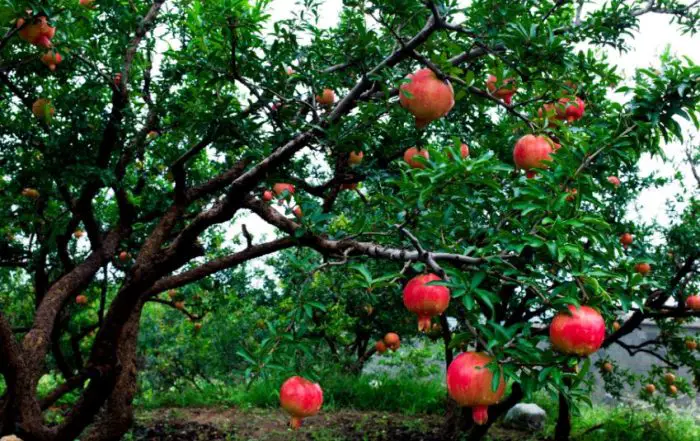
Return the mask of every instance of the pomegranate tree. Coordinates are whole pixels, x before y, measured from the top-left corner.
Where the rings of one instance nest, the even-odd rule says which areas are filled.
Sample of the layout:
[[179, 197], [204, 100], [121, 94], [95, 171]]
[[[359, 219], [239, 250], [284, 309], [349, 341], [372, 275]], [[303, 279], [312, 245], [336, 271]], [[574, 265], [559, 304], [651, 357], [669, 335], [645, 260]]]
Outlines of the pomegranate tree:
[[466, 352], [457, 356], [448, 367], [447, 374], [447, 386], [449, 395], [461, 406], [472, 408], [472, 416], [475, 423], [479, 425], [485, 424], [488, 420], [488, 406], [496, 404], [501, 400], [505, 391], [505, 383], [502, 370], [499, 366], [500, 376], [496, 390], [491, 387], [495, 376], [492, 370], [488, 365], [494, 360], [489, 356], [479, 352]]
[[422, 128], [431, 122], [444, 116], [451, 110], [455, 103], [453, 89], [450, 83], [439, 79], [433, 71], [427, 68], [418, 70], [414, 73], [407, 76], [407, 81], [400, 86], [400, 91], [399, 95], [401, 105], [409, 111], [415, 118], [415, 123], [418, 128]]
[[566, 311], [561, 312], [556, 315], [552, 321], [549, 329], [550, 339], [553, 348], [562, 353], [581, 356], [587, 356], [597, 351], [601, 346], [605, 337], [605, 322], [601, 314], [593, 308], [586, 306], [577, 307], [573, 305], [569, 305]]
[[290, 427], [294, 429], [301, 427], [303, 418], [316, 415], [319, 411], [323, 403], [323, 391], [319, 384], [318, 384], [299, 376], [293, 376], [285, 381], [281, 387], [280, 392], [280, 403], [282, 408], [291, 415]]
[[447, 309], [450, 299], [450, 292], [448, 288], [444, 286], [434, 285], [428, 285], [428, 283], [441, 280], [440, 276], [431, 273], [417, 276], [407, 283], [403, 291], [403, 301], [406, 308], [418, 316], [418, 330], [425, 333], [431, 329], [431, 317], [440, 315]]

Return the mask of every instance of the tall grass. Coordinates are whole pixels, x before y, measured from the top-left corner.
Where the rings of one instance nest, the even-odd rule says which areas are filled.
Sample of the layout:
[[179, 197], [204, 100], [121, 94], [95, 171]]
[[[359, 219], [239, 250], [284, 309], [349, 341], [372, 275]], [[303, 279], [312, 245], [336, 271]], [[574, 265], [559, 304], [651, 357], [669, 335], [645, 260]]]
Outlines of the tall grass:
[[[324, 409], [333, 409], [348, 408], [360, 410], [369, 410], [399, 412], [407, 414], [439, 414], [443, 412], [446, 395], [446, 390], [443, 384], [437, 380], [427, 381], [416, 380], [412, 378], [362, 375], [358, 377], [338, 374], [324, 377], [323, 381], [324, 399]], [[232, 406], [244, 408], [256, 407], [271, 408], [279, 406], [279, 388], [284, 379], [257, 380], [248, 388], [243, 384], [228, 385], [198, 384], [199, 389], [187, 384], [179, 385], [168, 391], [155, 393], [145, 390], [137, 400], [137, 406], [147, 409], [166, 407]]]

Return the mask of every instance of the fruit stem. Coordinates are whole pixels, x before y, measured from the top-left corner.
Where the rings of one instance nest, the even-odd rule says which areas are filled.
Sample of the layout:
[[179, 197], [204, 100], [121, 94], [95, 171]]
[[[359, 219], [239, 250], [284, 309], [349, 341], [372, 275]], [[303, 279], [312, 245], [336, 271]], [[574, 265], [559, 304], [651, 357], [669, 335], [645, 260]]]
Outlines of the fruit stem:
[[418, 331], [421, 332], [426, 332], [430, 330], [431, 328], [431, 318], [428, 316], [419, 316], [418, 319]]
[[298, 417], [291, 417], [290, 423], [290, 427], [294, 430], [295, 430], [301, 427], [302, 423], [302, 418]]
[[473, 421], [478, 425], [485, 425], [488, 420], [488, 406], [476, 406], [472, 408], [472, 413]]

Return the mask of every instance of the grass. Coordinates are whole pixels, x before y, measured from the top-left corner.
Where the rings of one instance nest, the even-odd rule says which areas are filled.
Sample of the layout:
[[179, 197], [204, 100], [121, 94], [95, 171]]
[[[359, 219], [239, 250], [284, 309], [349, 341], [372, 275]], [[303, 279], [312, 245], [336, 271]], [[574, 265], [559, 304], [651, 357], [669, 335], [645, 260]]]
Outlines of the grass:
[[[324, 409], [348, 409], [399, 412], [406, 414], [441, 414], [444, 410], [446, 389], [440, 381], [423, 381], [400, 377], [392, 378], [385, 376], [361, 376], [335, 375], [325, 377], [323, 382], [324, 398]], [[276, 379], [265, 381], [256, 381], [247, 388], [244, 384], [232, 385], [201, 384], [199, 390], [191, 386], [181, 385], [169, 391], [155, 393], [144, 392], [137, 400], [137, 406], [146, 409], [153, 409], [165, 407], [207, 407], [220, 405], [244, 408], [279, 408], [279, 387], [284, 379]]]

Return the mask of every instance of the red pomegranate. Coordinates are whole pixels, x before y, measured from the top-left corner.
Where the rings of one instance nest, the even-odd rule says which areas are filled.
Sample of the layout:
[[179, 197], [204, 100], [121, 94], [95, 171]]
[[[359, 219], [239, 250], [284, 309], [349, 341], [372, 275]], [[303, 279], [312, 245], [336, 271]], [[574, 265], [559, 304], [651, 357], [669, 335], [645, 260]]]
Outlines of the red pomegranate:
[[444, 116], [451, 110], [455, 103], [453, 89], [449, 82], [441, 81], [432, 70], [426, 68], [418, 70], [414, 73], [407, 76], [408, 82], [401, 85], [399, 95], [401, 105], [414, 115], [417, 127], [422, 128], [431, 122]]
[[517, 168], [527, 170], [529, 178], [534, 177], [534, 169], [540, 169], [549, 167], [542, 161], [552, 161], [551, 155], [553, 151], [553, 143], [550, 138], [543, 136], [537, 136], [529, 134], [522, 137], [516, 143], [513, 152], [513, 159]]
[[298, 376], [293, 376], [285, 381], [281, 387], [280, 392], [280, 403], [282, 408], [291, 415], [291, 419], [290, 424], [291, 428], [296, 429], [302, 425], [303, 418], [315, 415], [318, 413], [323, 403], [323, 392], [320, 385]]
[[273, 195], [271, 191], [267, 190], [263, 192], [263, 199], [265, 202], [269, 202], [273, 199]]
[[[461, 143], [459, 152], [462, 159], [468, 158], [469, 154], [469, 148], [467, 144], [463, 143]], [[448, 150], [447, 155], [449, 159], [453, 159], [453, 157], [452, 152]]]
[[335, 100], [335, 94], [333, 90], [327, 88], [325, 89], [324, 89], [321, 95], [316, 96], [316, 100], [320, 105], [325, 106], [329, 106], [333, 104]]
[[691, 310], [696, 311], [700, 311], [700, 295], [696, 294], [688, 297], [686, 301], [686, 307]]
[[651, 267], [649, 263], [639, 263], [635, 265], [635, 271], [640, 274], [644, 276], [648, 275], [651, 271]]
[[88, 299], [87, 296], [81, 294], [81, 295], [76, 296], [75, 301], [78, 305], [85, 305], [88, 303]]
[[628, 233], [625, 233], [620, 236], [620, 242], [625, 249], [630, 245], [633, 243], [633, 238], [632, 234]]
[[362, 162], [364, 155], [363, 151], [362, 151], [357, 152], [353, 151], [349, 153], [348, 162], [351, 167], [354, 166], [358, 165]]
[[273, 192], [278, 196], [282, 196], [285, 191], [289, 194], [287, 195], [292, 195], [295, 193], [295, 189], [294, 185], [287, 183], [276, 183], [273, 187]]
[[41, 58], [42, 63], [46, 65], [51, 71], [55, 71], [57, 65], [62, 62], [62, 56], [58, 52], [52, 51], [48, 51], [50, 52], [45, 53]]
[[577, 96], [572, 104], [571, 99], [567, 97], [563, 98], [559, 99], [559, 103], [564, 109], [564, 118], [570, 123], [571, 123], [580, 119], [583, 117], [585, 109], [585, 102]]
[[386, 346], [387, 347], [393, 351], [396, 351], [400, 346], [400, 339], [398, 334], [392, 332], [388, 332], [385, 336], [383, 340]]
[[512, 97], [516, 92], [517, 87], [514, 78], [508, 78], [503, 80], [500, 88], [497, 88], [498, 81], [496, 76], [492, 75], [489, 75], [486, 83], [486, 87], [492, 95], [498, 98], [503, 100], [506, 105], [511, 105], [512, 101]]
[[427, 149], [419, 149], [416, 147], [411, 147], [405, 151], [404, 156], [404, 161], [412, 168], [418, 168], [423, 169], [425, 168], [425, 164], [413, 159], [416, 156], [422, 156], [426, 161], [429, 160], [429, 153]]
[[410, 311], [418, 315], [418, 330], [422, 332], [430, 331], [431, 327], [431, 317], [440, 315], [447, 309], [450, 299], [450, 292], [448, 288], [444, 286], [439, 286], [427, 285], [429, 282], [442, 280], [439, 276], [429, 273], [430, 274], [419, 275], [410, 280], [406, 285], [403, 291], [403, 301], [406, 308]]
[[46, 16], [40, 16], [35, 18], [28, 24], [22, 27], [25, 23], [25, 20], [21, 18], [17, 20], [17, 28], [21, 28], [18, 32], [21, 39], [40, 47], [47, 49], [52, 47], [51, 39], [55, 36], [55, 27], [51, 27]]
[[496, 391], [492, 390], [493, 372], [486, 366], [493, 361], [487, 354], [476, 352], [466, 352], [457, 356], [449, 366], [447, 373], [447, 386], [449, 395], [461, 406], [471, 407], [474, 422], [479, 425], [485, 424], [488, 420], [488, 406], [498, 403], [501, 399], [505, 391], [505, 383], [501, 369], [499, 384]]
[[377, 352], [380, 354], [382, 354], [386, 352], [387, 348], [386, 344], [381, 340], [378, 340], [375, 344], [376, 353]]
[[582, 306], [578, 309], [573, 305], [568, 305], [568, 311], [558, 313], [554, 318], [550, 326], [550, 341], [554, 349], [566, 354], [573, 354], [581, 356], [587, 356], [597, 351], [603, 343], [605, 336], [605, 323], [601, 314], [593, 308], [586, 306]]
[[608, 176], [607, 179], [607, 181], [611, 184], [616, 187], [619, 187], [621, 184], [621, 182], [618, 177], [614, 176]]

